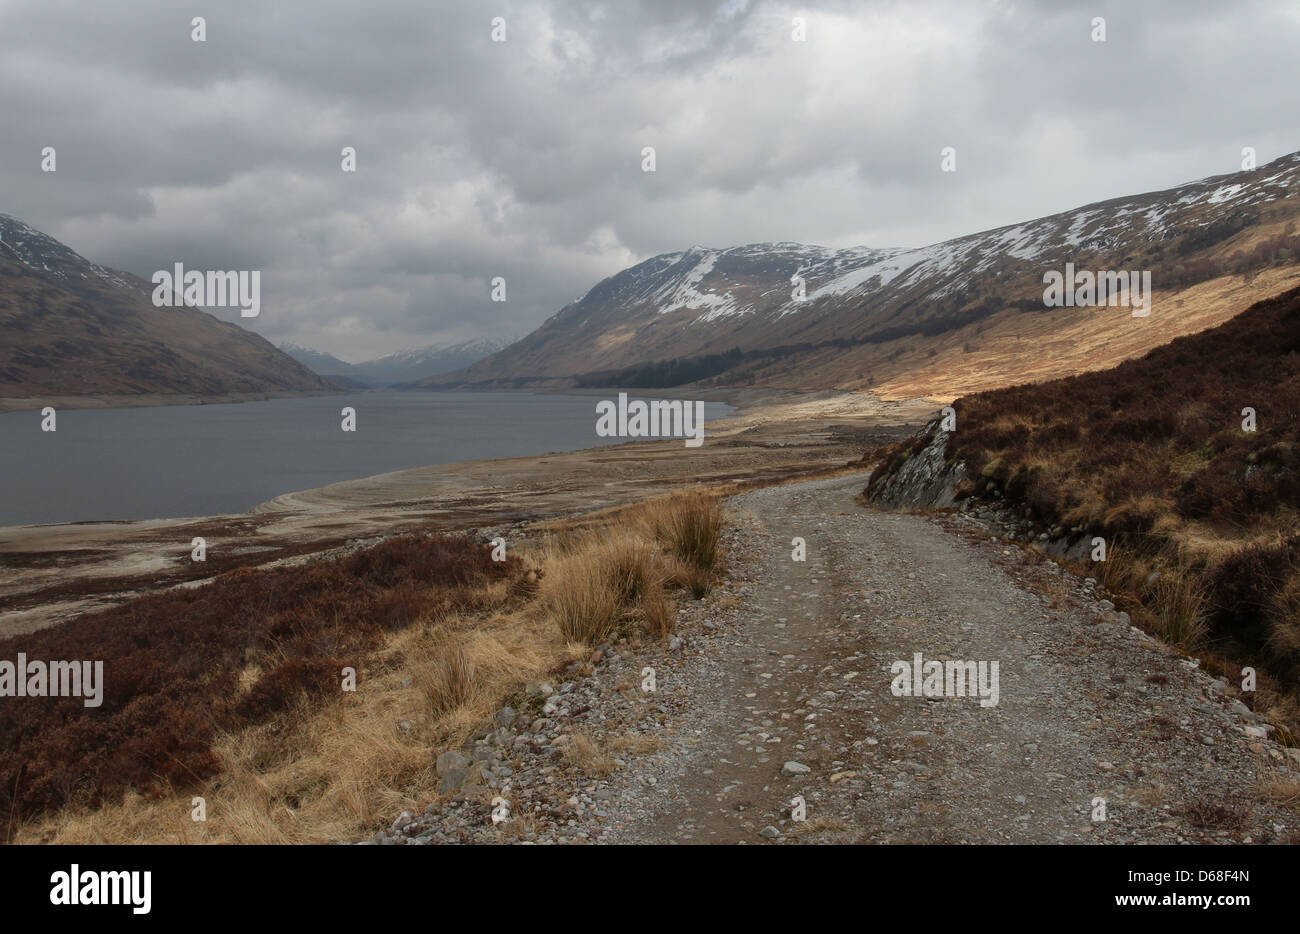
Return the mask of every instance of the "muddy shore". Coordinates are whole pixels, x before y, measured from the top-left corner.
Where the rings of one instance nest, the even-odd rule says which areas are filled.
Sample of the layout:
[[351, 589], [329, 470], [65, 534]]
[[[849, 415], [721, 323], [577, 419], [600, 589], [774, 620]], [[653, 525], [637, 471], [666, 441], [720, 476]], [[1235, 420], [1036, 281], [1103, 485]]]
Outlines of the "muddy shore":
[[207, 405], [264, 401], [272, 399], [341, 395], [352, 391], [342, 388], [333, 390], [309, 391], [274, 391], [207, 395], [150, 393], [124, 394], [55, 395], [28, 397], [0, 397], [0, 413], [20, 411], [38, 411], [49, 405], [58, 411], [85, 409], [153, 407], [183, 405]]
[[[351, 543], [404, 531], [491, 528], [571, 516], [658, 496], [690, 485], [773, 480], [846, 464], [869, 449], [911, 432], [937, 407], [932, 401], [886, 402], [865, 394], [743, 390], [695, 394], [738, 405], [734, 417], [711, 424], [703, 446], [688, 449], [678, 440], [635, 442], [556, 454], [454, 463], [399, 471], [279, 496], [241, 514], [185, 518], [0, 527], [0, 637], [37, 630], [157, 589], [198, 584], [222, 572], [245, 566], [262, 567], [346, 548]], [[208, 558], [202, 562], [191, 561], [192, 540], [203, 537]]]

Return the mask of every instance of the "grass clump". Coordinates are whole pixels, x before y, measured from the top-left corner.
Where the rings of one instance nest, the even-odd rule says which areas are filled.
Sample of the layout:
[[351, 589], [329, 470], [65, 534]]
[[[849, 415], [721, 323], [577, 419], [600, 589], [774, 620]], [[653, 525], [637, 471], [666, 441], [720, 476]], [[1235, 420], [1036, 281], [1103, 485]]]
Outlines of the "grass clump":
[[713, 570], [719, 559], [719, 546], [723, 522], [721, 501], [717, 497], [697, 492], [691, 492], [667, 499], [650, 517], [656, 536], [678, 560], [707, 572]]

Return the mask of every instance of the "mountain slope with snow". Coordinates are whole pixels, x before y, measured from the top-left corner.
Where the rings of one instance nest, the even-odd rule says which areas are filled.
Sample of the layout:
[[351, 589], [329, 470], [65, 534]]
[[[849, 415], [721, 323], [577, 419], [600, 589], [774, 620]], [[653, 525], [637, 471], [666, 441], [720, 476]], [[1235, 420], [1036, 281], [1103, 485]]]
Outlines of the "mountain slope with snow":
[[[1283, 269], [1300, 261], [1284, 243], [1300, 213], [1300, 152], [1253, 170], [1192, 182], [1170, 190], [1120, 198], [915, 249], [830, 249], [793, 243], [755, 244], [727, 249], [693, 248], [652, 258], [604, 280], [514, 345], [452, 376], [426, 381], [438, 385], [514, 386], [541, 385], [662, 386], [692, 383], [810, 388], [878, 388], [911, 394], [950, 394], [1047, 374], [1025, 355], [1043, 351], [1067, 369], [1113, 364], [1191, 331], [1207, 328], [1260, 299], [1259, 289], [1283, 290]], [[1043, 301], [1043, 273], [1068, 263], [1084, 270], [1151, 270], [1157, 305], [1150, 319], [1137, 319], [1117, 308], [1046, 308]], [[1053, 346], [1061, 334], [1077, 335], [1078, 354]], [[1235, 290], [1220, 279], [1268, 270]], [[1201, 306], [1213, 292], [1218, 310]], [[981, 361], [998, 371], [980, 376]]]

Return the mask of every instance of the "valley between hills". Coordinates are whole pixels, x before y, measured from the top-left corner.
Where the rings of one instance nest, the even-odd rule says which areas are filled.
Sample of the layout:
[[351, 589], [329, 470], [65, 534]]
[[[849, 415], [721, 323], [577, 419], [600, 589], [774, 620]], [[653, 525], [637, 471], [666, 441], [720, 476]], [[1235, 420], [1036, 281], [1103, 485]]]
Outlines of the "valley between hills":
[[[737, 403], [737, 417], [713, 424], [701, 449], [666, 441], [405, 470], [281, 495], [241, 515], [0, 528], [0, 657], [98, 653], [119, 673], [98, 720], [70, 704], [0, 721], [0, 733], [25, 769], [0, 768], [1, 810], [11, 842], [435, 843], [510, 842], [1294, 843], [1300, 840], [1300, 404], [1300, 239], [1295, 235], [1300, 153], [1248, 172], [1208, 179], [913, 250], [834, 250], [784, 243], [666, 253], [605, 280], [523, 339], [464, 368], [419, 381], [423, 389], [660, 390]], [[210, 400], [340, 390], [261, 338], [192, 308], [153, 309], [134, 278], [98, 267], [13, 219], [0, 217], [11, 255], [0, 257], [0, 327], [13, 336], [0, 360], [0, 387], [13, 409], [80, 400]], [[1150, 318], [1119, 307], [1044, 309], [1041, 272], [1068, 262], [1095, 269], [1151, 269], [1156, 283]], [[920, 645], [931, 659], [1002, 661], [1002, 700], [992, 714], [970, 699], [891, 693], [887, 671]], [[176, 817], [201, 793], [222, 818], [192, 827]], [[340, 669], [358, 672], [363, 690], [339, 695]], [[1100, 536], [1111, 549], [1103, 562], [1078, 547]], [[207, 559], [191, 560], [193, 538], [207, 541]], [[663, 688], [637, 688], [648, 666]], [[953, 429], [934, 417], [951, 402]], [[513, 819], [494, 821], [501, 798]]]

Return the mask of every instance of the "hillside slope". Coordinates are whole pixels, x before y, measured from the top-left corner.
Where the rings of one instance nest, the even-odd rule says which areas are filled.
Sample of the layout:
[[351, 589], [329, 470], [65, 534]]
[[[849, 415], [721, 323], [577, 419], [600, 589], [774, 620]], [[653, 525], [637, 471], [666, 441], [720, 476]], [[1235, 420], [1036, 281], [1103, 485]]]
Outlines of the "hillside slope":
[[[606, 279], [513, 346], [447, 378], [427, 381], [437, 385], [507, 386], [536, 384], [609, 386], [762, 385], [783, 388], [873, 389], [887, 398], [940, 397], [1109, 366], [1183, 335], [1220, 323], [1263, 297], [1282, 291], [1300, 275], [1300, 240], [1293, 235], [1300, 210], [1300, 152], [1253, 170], [1201, 180], [1163, 191], [1121, 198], [917, 249], [828, 249], [791, 243], [759, 244], [720, 250], [698, 247], [653, 258]], [[1134, 318], [1127, 308], [1044, 308], [1043, 273], [1070, 263], [1080, 269], [1151, 270], [1155, 297], [1150, 317]], [[792, 298], [794, 275], [803, 279], [804, 299]]]
[[329, 390], [332, 385], [280, 351], [262, 337], [193, 307], [157, 308], [152, 303], [152, 285], [137, 277], [93, 264], [64, 245], [16, 219], [0, 213], [0, 389], [0, 397], [21, 398], [50, 395], [177, 393], [202, 395]]
[[[1300, 292], [1300, 287], [1258, 304], [1217, 328], [1178, 340], [1110, 370], [963, 397], [955, 402], [956, 428], [947, 436], [931, 431], [871, 458], [879, 463], [866, 493], [873, 501], [896, 502], [902, 481], [923, 501], [929, 488], [955, 483], [958, 505], [977, 514], [1001, 516], [1009, 532], [1093, 562], [1093, 574], [1130, 604], [1134, 617], [1173, 641], [1194, 648], [1210, 646], [1234, 660], [1260, 666], [1261, 677], [1300, 693]], [[1095, 561], [1093, 551], [1098, 536], [1107, 542], [1104, 561]]]

